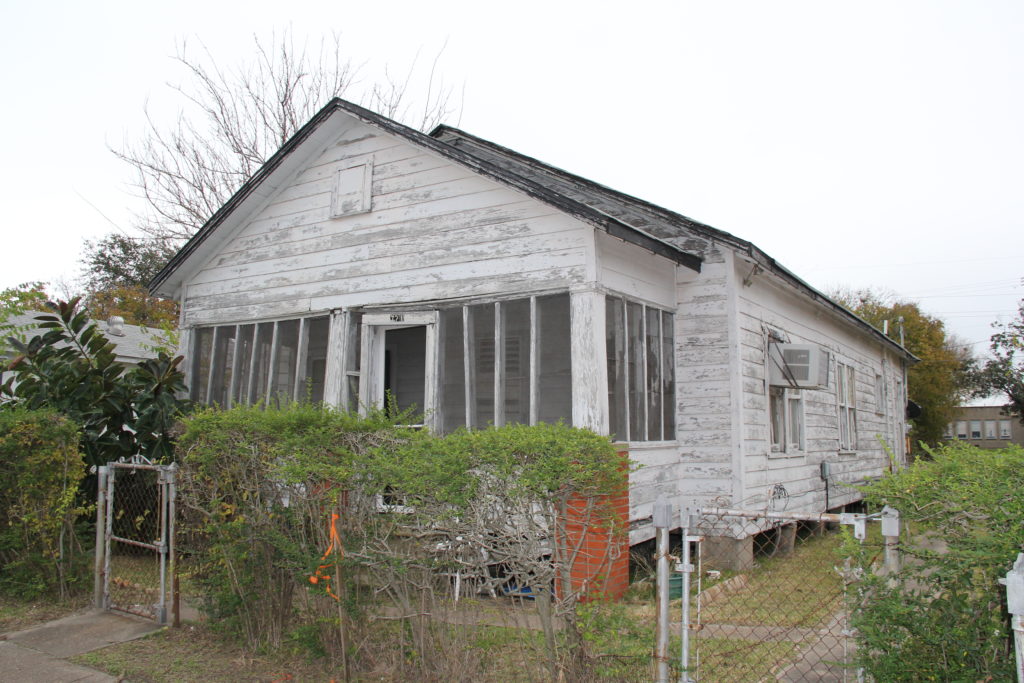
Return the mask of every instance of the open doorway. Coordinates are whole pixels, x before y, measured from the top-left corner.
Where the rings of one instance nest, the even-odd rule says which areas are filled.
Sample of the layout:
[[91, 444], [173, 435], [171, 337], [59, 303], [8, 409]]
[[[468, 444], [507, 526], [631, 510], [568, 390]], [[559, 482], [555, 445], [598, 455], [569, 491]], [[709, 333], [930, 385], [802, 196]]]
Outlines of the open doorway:
[[411, 327], [385, 330], [384, 342], [385, 350], [383, 383], [386, 400], [385, 409], [399, 414], [408, 410], [414, 410], [417, 415], [425, 409], [426, 351], [426, 326]]
[[361, 366], [364, 370], [360, 377], [360, 402], [363, 407], [387, 409], [393, 416], [411, 410], [410, 418], [425, 426], [435, 427], [437, 359], [437, 312], [404, 312], [400, 313], [364, 313], [362, 320], [362, 333]]

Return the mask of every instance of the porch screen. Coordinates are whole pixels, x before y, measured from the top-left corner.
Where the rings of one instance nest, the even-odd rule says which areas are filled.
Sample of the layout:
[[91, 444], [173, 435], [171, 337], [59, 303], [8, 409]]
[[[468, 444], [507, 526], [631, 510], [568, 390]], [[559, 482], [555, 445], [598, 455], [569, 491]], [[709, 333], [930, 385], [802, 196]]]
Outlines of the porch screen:
[[197, 402], [228, 407], [235, 404], [261, 403], [277, 405], [291, 400], [319, 402], [323, 400], [329, 319], [325, 316], [260, 323], [199, 328], [193, 334], [190, 397]]
[[674, 349], [673, 317], [671, 313], [619, 297], [607, 296], [606, 301], [606, 352], [610, 430], [616, 438], [629, 441], [648, 441], [671, 440], [675, 438]]
[[480, 428], [495, 425], [565, 421], [571, 423], [571, 378], [569, 300], [568, 293], [450, 308], [441, 312], [442, 339], [441, 426], [447, 433], [459, 427]]

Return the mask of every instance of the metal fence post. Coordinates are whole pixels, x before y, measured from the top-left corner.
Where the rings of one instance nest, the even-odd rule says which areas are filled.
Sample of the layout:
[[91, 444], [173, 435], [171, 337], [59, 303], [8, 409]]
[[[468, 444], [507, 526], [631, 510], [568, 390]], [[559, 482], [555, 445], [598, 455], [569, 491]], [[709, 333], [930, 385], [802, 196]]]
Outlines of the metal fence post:
[[884, 506], [881, 512], [881, 532], [884, 538], [884, 567], [891, 574], [899, 572], [900, 568], [899, 543], [900, 523], [900, 516], [899, 511], [888, 506]]
[[692, 516], [689, 508], [684, 508], [681, 513], [682, 531], [682, 560], [679, 570], [682, 574], [681, 662], [680, 683], [695, 683], [690, 674], [689, 655], [690, 615], [690, 591], [691, 575], [694, 568], [691, 561], [690, 544], [691, 540], [690, 529], [696, 527], [696, 517]]
[[104, 465], [97, 468], [97, 508], [95, 532], [94, 583], [94, 603], [96, 608], [104, 608], [104, 592], [106, 563], [105, 558], [106, 545], [105, 540], [107, 504], [106, 502], [108, 467]]
[[656, 531], [656, 581], [657, 623], [655, 656], [657, 663], [657, 683], [669, 683], [669, 596], [670, 592], [669, 555], [669, 529], [672, 517], [672, 507], [663, 496], [659, 496], [653, 507], [653, 521]]
[[1015, 660], [1018, 683], [1024, 683], [1024, 553], [1019, 553], [1017, 558], [1012, 568], [1006, 575], [1005, 579], [1000, 579], [1000, 583], [1006, 586], [1008, 612], [1010, 613], [1015, 647]]

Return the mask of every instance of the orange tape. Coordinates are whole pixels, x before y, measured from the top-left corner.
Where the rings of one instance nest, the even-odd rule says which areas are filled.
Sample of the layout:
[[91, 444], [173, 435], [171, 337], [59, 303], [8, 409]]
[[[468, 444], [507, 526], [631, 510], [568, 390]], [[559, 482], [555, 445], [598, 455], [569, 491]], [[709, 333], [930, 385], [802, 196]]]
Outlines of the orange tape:
[[336, 557], [334, 561], [319, 565], [314, 574], [309, 577], [310, 583], [316, 585], [322, 580], [327, 594], [336, 600], [340, 600], [339, 596], [333, 591], [330, 582], [332, 577], [324, 571], [333, 565], [337, 566], [337, 558], [343, 557], [343, 549], [337, 529], [336, 525], [340, 514], [332, 513], [329, 525], [329, 545], [321, 558], [321, 562], [325, 562], [331, 554], [336, 552]]

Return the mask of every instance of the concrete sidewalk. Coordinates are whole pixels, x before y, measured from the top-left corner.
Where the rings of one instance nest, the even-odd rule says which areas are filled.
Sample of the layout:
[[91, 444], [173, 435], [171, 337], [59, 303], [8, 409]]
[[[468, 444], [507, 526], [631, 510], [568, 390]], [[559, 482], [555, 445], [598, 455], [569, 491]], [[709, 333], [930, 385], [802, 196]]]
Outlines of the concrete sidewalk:
[[63, 661], [67, 658], [118, 643], [130, 641], [156, 631], [163, 627], [151, 621], [127, 615], [99, 610], [92, 610], [85, 613], [70, 616], [22, 631], [5, 634], [0, 641], [0, 683], [113, 683], [119, 679], [93, 669]]

